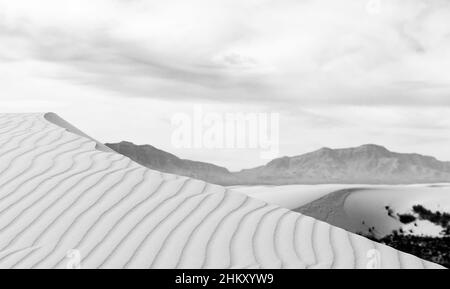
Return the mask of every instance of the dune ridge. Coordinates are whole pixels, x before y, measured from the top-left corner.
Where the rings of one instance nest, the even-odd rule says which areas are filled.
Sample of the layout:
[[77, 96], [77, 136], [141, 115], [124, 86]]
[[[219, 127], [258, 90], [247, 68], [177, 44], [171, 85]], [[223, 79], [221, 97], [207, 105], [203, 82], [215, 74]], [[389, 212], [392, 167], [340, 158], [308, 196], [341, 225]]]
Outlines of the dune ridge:
[[312, 218], [254, 199], [243, 194], [197, 180], [147, 169], [125, 157], [107, 150], [99, 150], [95, 140], [63, 126], [65, 122], [56, 123], [46, 119], [46, 114], [0, 114], [0, 268], [67, 268], [73, 261], [77, 251], [81, 268], [365, 268], [374, 263], [372, 252], [379, 254], [375, 268], [443, 268], [437, 265], [377, 243]]

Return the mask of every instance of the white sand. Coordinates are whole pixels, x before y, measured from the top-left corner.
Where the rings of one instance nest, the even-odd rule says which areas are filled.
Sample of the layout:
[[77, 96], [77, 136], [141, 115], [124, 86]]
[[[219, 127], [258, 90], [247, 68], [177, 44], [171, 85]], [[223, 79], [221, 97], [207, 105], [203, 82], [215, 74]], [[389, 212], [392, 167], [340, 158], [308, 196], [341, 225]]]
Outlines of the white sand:
[[63, 268], [69, 267], [95, 268], [364, 268], [368, 267], [387, 268], [439, 268], [439, 266], [379, 244], [316, 220], [215, 185], [146, 169], [121, 155], [96, 149], [98, 144], [91, 139], [47, 121], [43, 115], [35, 114], [0, 115], [0, 268]]
[[[271, 187], [272, 194], [268, 196], [269, 190], [257, 194], [258, 189], [248, 188], [239, 188], [239, 191], [246, 193], [250, 191], [251, 196], [286, 207], [324, 221], [352, 232], [368, 234], [371, 228], [376, 237], [381, 237], [391, 233], [395, 230], [403, 229], [408, 234], [417, 235], [438, 236], [443, 228], [428, 221], [421, 220], [407, 225], [401, 223], [397, 217], [391, 217], [386, 209], [387, 205], [393, 211], [393, 215], [411, 213], [413, 205], [421, 205], [432, 211], [450, 212], [450, 184], [418, 184], [416, 185], [331, 185], [293, 186]], [[289, 198], [293, 199], [291, 203], [287, 202]]]

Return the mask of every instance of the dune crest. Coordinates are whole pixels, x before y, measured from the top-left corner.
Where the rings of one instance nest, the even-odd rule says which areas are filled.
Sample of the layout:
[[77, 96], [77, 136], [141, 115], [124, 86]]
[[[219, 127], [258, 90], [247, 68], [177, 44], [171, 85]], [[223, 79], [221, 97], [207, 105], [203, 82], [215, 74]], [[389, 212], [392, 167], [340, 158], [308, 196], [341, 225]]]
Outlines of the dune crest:
[[36, 114], [2, 114], [0, 118], [0, 268], [231, 268], [441, 268], [440, 266], [401, 252], [309, 217], [228, 190], [223, 187], [184, 177], [163, 173], [145, 168], [126, 157], [106, 150], [100, 150], [97, 142], [76, 130], [54, 115]]

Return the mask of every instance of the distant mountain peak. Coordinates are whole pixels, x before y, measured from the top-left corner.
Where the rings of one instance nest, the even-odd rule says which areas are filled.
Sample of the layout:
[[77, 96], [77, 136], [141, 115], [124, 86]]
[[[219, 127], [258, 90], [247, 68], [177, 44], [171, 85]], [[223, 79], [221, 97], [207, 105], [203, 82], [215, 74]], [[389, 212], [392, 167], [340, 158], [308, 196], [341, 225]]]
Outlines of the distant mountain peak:
[[356, 149], [367, 151], [385, 152], [392, 152], [385, 147], [380, 145], [372, 144], [367, 144], [357, 147]]
[[334, 150], [332, 148], [328, 147], [323, 147], [318, 150], [319, 151], [327, 151]]
[[355, 147], [343, 148], [336, 148], [324, 147], [312, 152], [325, 152], [344, 151], [358, 150], [365, 151], [380, 151], [391, 152], [385, 147], [380, 145], [374, 144], [366, 144], [359, 146]]
[[385, 151], [389, 150], [385, 147], [380, 145], [374, 144], [363, 144], [365, 145], [361, 145], [359, 148], [369, 149], [378, 150], [387, 150]]
[[331, 148], [327, 147], [323, 147], [321, 148], [315, 152], [322, 153], [330, 152], [335, 151]]

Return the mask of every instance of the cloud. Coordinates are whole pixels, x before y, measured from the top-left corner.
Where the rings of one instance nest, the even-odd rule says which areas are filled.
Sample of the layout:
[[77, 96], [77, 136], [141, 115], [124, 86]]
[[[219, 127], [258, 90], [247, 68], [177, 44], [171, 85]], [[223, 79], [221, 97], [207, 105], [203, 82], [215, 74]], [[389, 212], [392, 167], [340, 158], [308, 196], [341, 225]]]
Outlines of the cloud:
[[[8, 1], [0, 0], [0, 36], [8, 49], [0, 49], [0, 59], [15, 60], [17, 56], [7, 52], [20, 48], [22, 58], [43, 60], [62, 67], [57, 76], [71, 81], [91, 84], [116, 91], [124, 96], [221, 101], [262, 101], [304, 105], [450, 105], [448, 94], [450, 90], [450, 5], [447, 1], [397, 0], [393, 1], [379, 0], [378, 10], [368, 10], [368, 1], [350, 0], [338, 1], [227, 1], [197, 0], [188, 4], [184, 1], [110, 1], [96, 0], [87, 2], [44, 0], [34, 4], [21, 0]], [[413, 89], [412, 83], [420, 84], [420, 89]]]
[[[151, 12], [149, 7], [133, 6], [142, 2], [137, 1], [132, 3], [119, 2], [119, 10], [125, 9], [124, 13], [111, 9], [99, 9], [111, 18], [99, 20], [89, 18], [89, 9], [78, 8], [87, 14], [61, 9], [56, 15], [44, 13], [46, 17], [42, 17], [40, 7], [34, 7], [36, 11], [29, 8], [21, 10], [12, 3], [11, 6], [26, 14], [21, 17], [10, 17], [9, 21], [3, 21], [2, 35], [10, 35], [27, 41], [30, 48], [27, 54], [29, 58], [51, 62], [64, 68], [58, 72], [58, 77], [72, 80], [76, 82], [88, 83], [121, 92], [124, 96], [133, 96], [205, 99], [211, 98], [224, 99], [226, 93], [231, 100], [241, 98], [243, 93], [250, 91], [257, 93], [264, 85], [259, 72], [249, 71], [255, 63], [250, 57], [236, 53], [221, 53], [219, 48], [233, 41], [243, 31], [233, 32], [233, 22], [226, 25], [226, 30], [217, 27], [224, 24], [211, 22], [212, 30], [201, 21], [192, 28], [185, 28], [185, 20], [189, 26], [192, 15], [184, 19], [175, 15], [166, 18], [178, 23], [167, 22], [163, 11], [159, 13]], [[119, 16], [123, 20], [118, 23], [111, 23], [111, 19]], [[170, 5], [161, 9], [170, 11]], [[160, 20], [151, 18], [155, 13]], [[53, 2], [47, 6], [60, 5]], [[104, 1], [93, 1], [98, 4]], [[209, 15], [205, 21], [211, 20]], [[86, 18], [86, 22], [81, 21]]]

